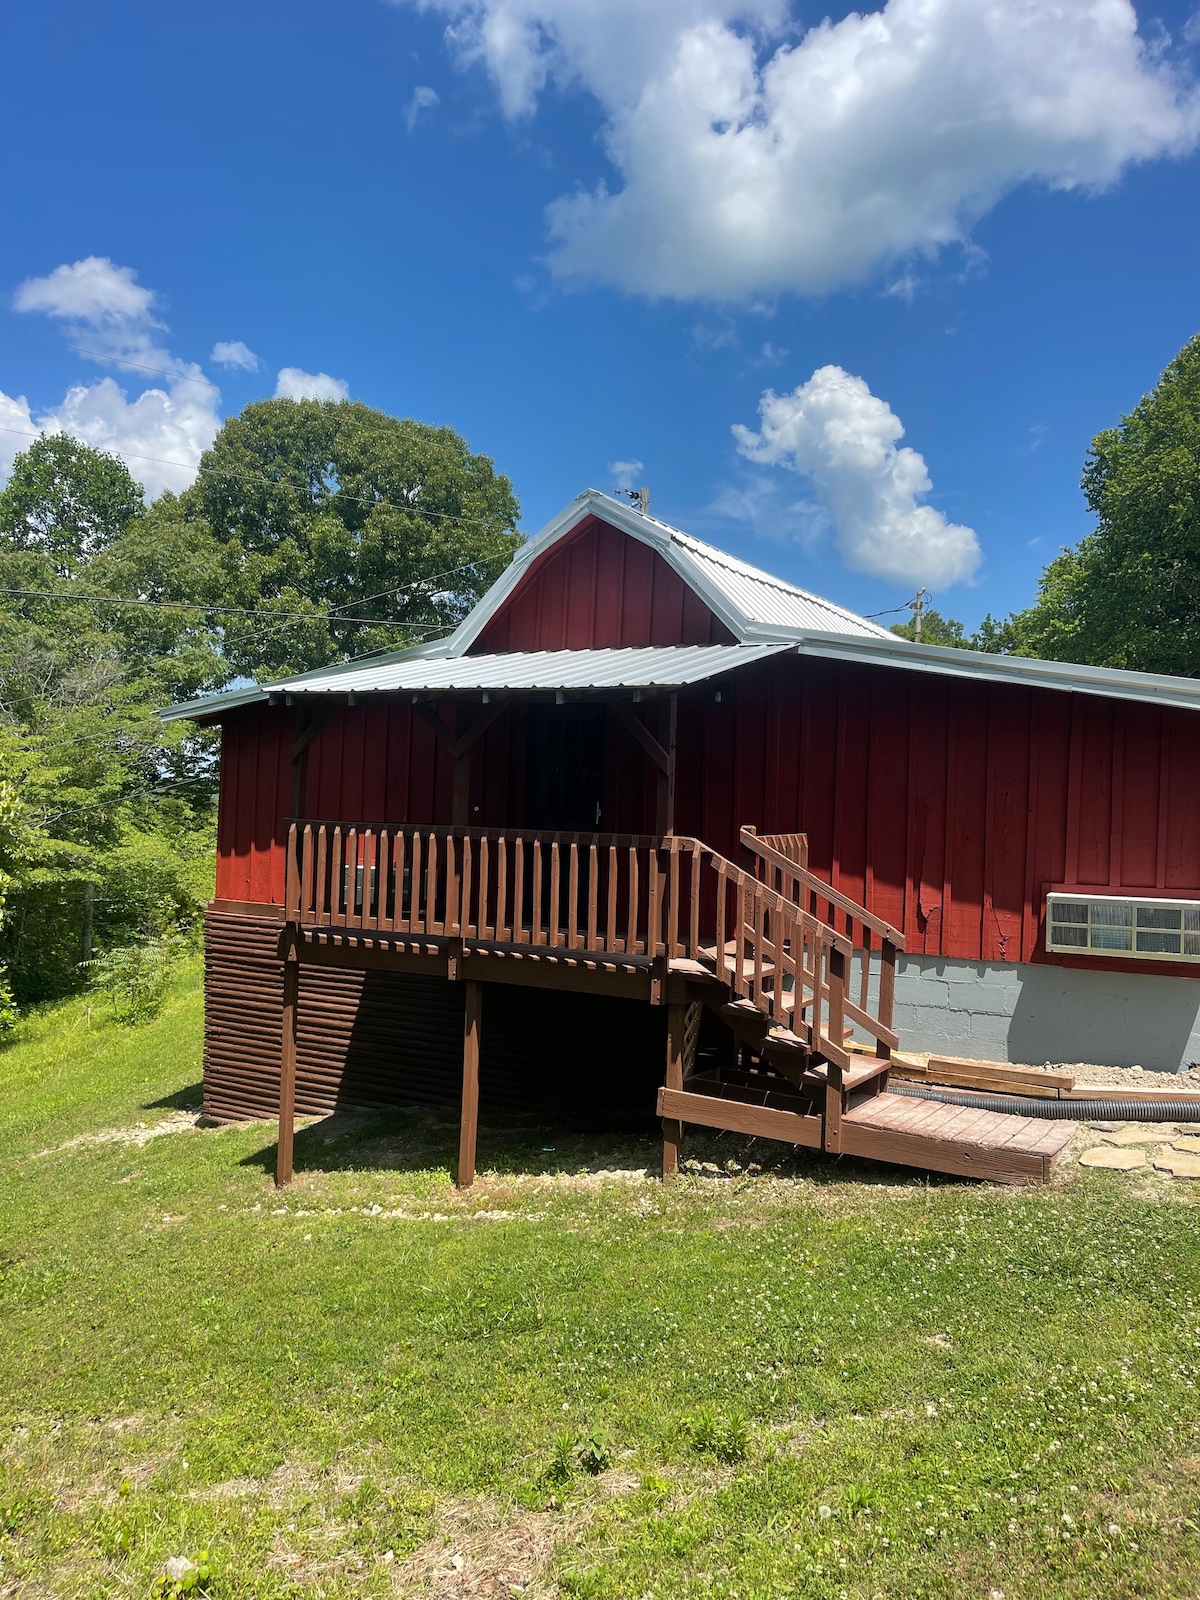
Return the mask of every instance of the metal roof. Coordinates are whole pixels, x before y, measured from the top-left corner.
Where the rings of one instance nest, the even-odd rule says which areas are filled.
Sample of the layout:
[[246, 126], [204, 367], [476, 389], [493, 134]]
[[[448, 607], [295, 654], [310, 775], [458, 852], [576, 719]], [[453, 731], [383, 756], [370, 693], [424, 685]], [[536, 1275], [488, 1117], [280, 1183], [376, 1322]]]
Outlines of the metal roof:
[[[484, 690], [545, 691], [595, 689], [667, 689], [721, 676], [770, 655], [790, 652], [927, 673], [1200, 709], [1200, 680], [915, 644], [593, 490], [587, 490], [521, 551], [452, 636], [357, 663], [324, 668], [269, 685], [246, 687], [173, 706], [162, 714], [167, 719], [216, 717], [233, 708], [279, 695], [355, 694]], [[467, 651], [543, 551], [593, 515], [659, 551], [741, 642], [727, 646], [697, 646], [467, 655]]]
[[558, 541], [572, 533], [585, 519], [594, 516], [655, 550], [703, 600], [739, 642], [747, 643], [762, 639], [770, 630], [784, 628], [795, 632], [813, 630], [879, 638], [891, 635], [876, 623], [761, 570], [721, 550], [595, 490], [586, 490], [519, 551], [511, 564], [452, 635], [437, 645], [421, 647], [428, 653], [458, 655], [468, 650], [539, 558]]
[[163, 714], [167, 719], [201, 716], [267, 696], [368, 695], [403, 692], [508, 691], [578, 691], [613, 689], [663, 690], [677, 688], [723, 676], [739, 668], [795, 647], [785, 641], [747, 646], [686, 646], [537, 652], [427, 658], [409, 656], [315, 673], [275, 682], [256, 691], [244, 691], [176, 705]]

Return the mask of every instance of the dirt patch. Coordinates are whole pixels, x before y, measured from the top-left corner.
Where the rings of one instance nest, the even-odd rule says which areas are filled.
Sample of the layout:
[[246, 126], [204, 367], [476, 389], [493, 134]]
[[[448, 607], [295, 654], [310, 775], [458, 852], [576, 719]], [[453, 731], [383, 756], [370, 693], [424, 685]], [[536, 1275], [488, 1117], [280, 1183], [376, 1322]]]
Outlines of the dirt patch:
[[36, 1159], [77, 1149], [113, 1144], [141, 1148], [154, 1139], [170, 1135], [190, 1133], [205, 1126], [199, 1112], [176, 1112], [154, 1123], [139, 1122], [127, 1127], [101, 1130], [97, 1132], [77, 1135], [56, 1146], [37, 1151], [28, 1159]]
[[551, 1513], [531, 1513], [511, 1521], [499, 1507], [487, 1501], [454, 1503], [443, 1511], [439, 1532], [402, 1563], [397, 1564], [391, 1582], [397, 1595], [429, 1597], [435, 1600], [508, 1600], [515, 1593], [526, 1592], [546, 1568], [566, 1530], [564, 1519]]

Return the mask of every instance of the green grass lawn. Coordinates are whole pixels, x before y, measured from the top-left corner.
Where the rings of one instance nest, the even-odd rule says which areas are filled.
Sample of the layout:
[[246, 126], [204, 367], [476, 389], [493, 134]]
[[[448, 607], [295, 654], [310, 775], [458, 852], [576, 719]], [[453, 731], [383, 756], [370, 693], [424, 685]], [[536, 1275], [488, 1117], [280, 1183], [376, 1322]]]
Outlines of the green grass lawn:
[[199, 1102], [200, 973], [187, 972], [160, 1021], [131, 1033], [77, 1000], [30, 1021], [0, 1057], [0, 1597], [147, 1596], [167, 1557], [210, 1552], [215, 1600], [292, 1595], [566, 1596], [586, 1600], [698, 1597], [1196, 1596], [1199, 1566], [1200, 1212], [1186, 1184], [1065, 1167], [1052, 1189], [1026, 1192], [960, 1184], [713, 1137], [684, 1152], [721, 1168], [656, 1185], [652, 1140], [583, 1139], [553, 1128], [485, 1128], [476, 1188], [460, 1197], [450, 1183], [456, 1132], [451, 1114], [346, 1115], [308, 1126], [297, 1138], [297, 1182], [282, 1200], [272, 1188], [273, 1128], [195, 1129], [183, 1111]]

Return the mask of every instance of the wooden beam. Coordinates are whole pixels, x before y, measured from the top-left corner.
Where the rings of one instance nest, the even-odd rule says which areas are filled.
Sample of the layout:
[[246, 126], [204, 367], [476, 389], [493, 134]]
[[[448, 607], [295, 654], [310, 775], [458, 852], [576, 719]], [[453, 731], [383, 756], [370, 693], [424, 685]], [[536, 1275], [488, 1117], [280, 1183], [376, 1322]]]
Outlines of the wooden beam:
[[284, 963], [283, 980], [282, 1032], [280, 1060], [278, 1137], [275, 1182], [277, 1187], [283, 1187], [291, 1182], [293, 1174], [296, 1061], [296, 1047], [299, 965], [295, 955], [295, 947], [291, 945]]
[[604, 701], [607, 706], [655, 763], [663, 774], [667, 775], [670, 765], [669, 753], [625, 701], [615, 698]]
[[465, 986], [463, 1073], [459, 1155], [456, 1183], [459, 1188], [469, 1188], [474, 1181], [477, 1143], [480, 1045], [480, 1028], [482, 1005], [482, 985], [476, 981], [468, 981]]
[[658, 831], [663, 837], [672, 834], [675, 826], [678, 695], [672, 693], [660, 710], [660, 732], [664, 735], [667, 763], [658, 778]]
[[507, 707], [506, 699], [491, 700], [462, 734], [453, 734], [438, 715], [433, 702], [426, 700], [414, 700], [414, 709], [431, 728], [447, 749], [456, 763]]
[[[669, 1092], [681, 1092], [683, 1083], [683, 1062], [688, 1008], [674, 1003], [668, 1007], [666, 1079], [665, 1089]], [[682, 1139], [682, 1126], [679, 1120], [665, 1117], [662, 1122], [663, 1136], [663, 1155], [662, 1173], [664, 1183], [677, 1172], [680, 1146]]]
[[660, 1115], [673, 1117], [682, 1122], [771, 1139], [815, 1149], [821, 1146], [821, 1118], [718, 1098], [712, 1095], [681, 1092], [665, 1088], [659, 1091], [658, 1108]]

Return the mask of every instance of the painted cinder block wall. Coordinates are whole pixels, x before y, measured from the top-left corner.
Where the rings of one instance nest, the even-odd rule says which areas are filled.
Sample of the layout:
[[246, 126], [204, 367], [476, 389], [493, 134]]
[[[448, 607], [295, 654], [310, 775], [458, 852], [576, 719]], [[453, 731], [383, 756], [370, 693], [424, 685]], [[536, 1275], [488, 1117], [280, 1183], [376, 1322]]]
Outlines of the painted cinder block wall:
[[[905, 1044], [1010, 1059], [1126, 1060], [1170, 1068], [1200, 1057], [1195, 1034], [1200, 985], [1190, 966], [1048, 955], [1044, 938], [1045, 894], [1054, 887], [1185, 895], [1200, 893], [1200, 742], [1195, 713], [1150, 704], [790, 655], [760, 663], [720, 686], [708, 685], [679, 695], [677, 828], [736, 858], [738, 827], [807, 832], [812, 870], [905, 931], [908, 956], [896, 996]], [[657, 553], [594, 520], [538, 561], [474, 648], [512, 650], [719, 642], [729, 635]], [[303, 813], [313, 818], [420, 823], [450, 821], [451, 767], [443, 747], [409, 705], [397, 701], [351, 707], [333, 716], [311, 746]], [[282, 901], [284, 821], [292, 805], [290, 764], [295, 712], [263, 706], [230, 713], [224, 730], [217, 894], [221, 899]], [[524, 822], [524, 716], [516, 706], [490, 728], [472, 755], [471, 820], [498, 826]], [[655, 784], [634, 741], [610, 719], [605, 829], [652, 832]], [[1054, 981], [1029, 969], [1057, 969]]]

